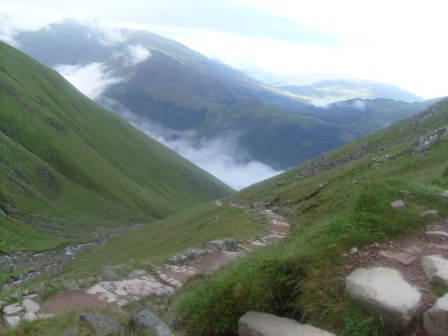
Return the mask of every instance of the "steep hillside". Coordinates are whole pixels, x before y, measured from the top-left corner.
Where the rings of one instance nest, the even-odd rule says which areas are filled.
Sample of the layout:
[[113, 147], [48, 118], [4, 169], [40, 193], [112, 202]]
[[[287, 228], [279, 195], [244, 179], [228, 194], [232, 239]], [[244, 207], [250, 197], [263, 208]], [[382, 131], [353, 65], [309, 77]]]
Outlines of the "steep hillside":
[[[400, 237], [420, 233], [430, 222], [445, 223], [448, 216], [448, 200], [444, 191], [448, 189], [448, 99], [444, 99], [416, 116], [397, 123], [381, 131], [361, 139], [332, 152], [322, 154], [318, 158], [281, 175], [253, 186], [231, 197], [231, 202], [247, 206], [251, 203], [272, 209], [288, 217], [293, 227], [289, 235], [283, 243], [255, 252], [243, 260], [237, 262], [215, 276], [203, 281], [196, 281], [177, 299], [177, 313], [193, 335], [226, 335], [235, 333], [238, 318], [248, 311], [263, 311], [294, 318], [340, 335], [393, 335], [397, 334], [378, 317], [365, 314], [350, 301], [345, 293], [343, 272], [351, 272], [353, 265], [346, 264], [350, 251], [364, 251], [371, 246], [388, 246]], [[429, 286], [428, 299], [433, 302], [447, 291]], [[403, 199], [407, 207], [403, 213], [391, 209], [391, 201]], [[422, 217], [420, 213], [429, 209], [439, 210], [439, 217]], [[412, 331], [398, 335], [410, 335]], [[357, 258], [362, 260], [363, 252]]]
[[228, 195], [231, 189], [210, 175], [135, 129], [113, 114], [101, 108], [81, 94], [60, 75], [5, 44], [0, 43], [0, 169], [2, 178], [0, 182], [0, 252], [8, 252], [19, 250], [40, 250], [61, 245], [70, 240], [91, 239], [92, 231], [99, 227], [121, 226], [132, 223], [160, 219], [187, 209], [204, 201]]

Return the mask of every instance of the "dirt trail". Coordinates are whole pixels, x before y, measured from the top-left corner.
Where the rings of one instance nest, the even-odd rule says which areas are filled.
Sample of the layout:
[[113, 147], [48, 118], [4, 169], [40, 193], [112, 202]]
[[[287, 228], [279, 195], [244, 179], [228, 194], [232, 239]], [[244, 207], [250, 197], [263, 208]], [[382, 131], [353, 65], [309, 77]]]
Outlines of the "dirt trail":
[[[170, 295], [187, 280], [189, 276], [199, 273], [210, 274], [234, 260], [256, 249], [273, 244], [285, 237], [289, 229], [289, 224], [286, 219], [270, 210], [261, 210], [253, 209], [249, 211], [257, 211], [267, 219], [268, 224], [265, 230], [258, 236], [239, 244], [236, 251], [225, 251], [210, 249], [204, 254], [188, 261], [182, 265], [168, 264], [156, 270], [151, 274], [144, 271], [138, 271], [132, 278], [114, 282], [103, 281], [88, 289], [76, 290], [66, 290], [48, 298], [40, 304], [43, 312], [49, 314], [61, 315], [70, 311], [83, 310], [101, 311], [106, 308], [116, 309], [125, 304], [139, 299], [150, 294], [161, 295]], [[222, 206], [222, 201], [215, 201], [216, 206]]]

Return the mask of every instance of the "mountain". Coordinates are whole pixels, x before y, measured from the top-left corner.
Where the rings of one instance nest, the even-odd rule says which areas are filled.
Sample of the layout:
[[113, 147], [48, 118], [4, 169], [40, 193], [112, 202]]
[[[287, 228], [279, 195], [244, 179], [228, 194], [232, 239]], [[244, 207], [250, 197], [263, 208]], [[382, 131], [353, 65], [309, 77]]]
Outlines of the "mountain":
[[314, 100], [326, 100], [330, 101], [341, 100], [346, 100], [356, 98], [372, 99], [377, 98], [381, 98], [412, 103], [415, 102], [420, 102], [424, 100], [416, 95], [395, 85], [370, 81], [355, 81], [357, 82], [342, 80], [325, 80], [308, 85], [293, 85], [279, 86], [280, 89], [300, 95], [309, 97]]
[[[288, 169], [397, 120], [423, 110], [428, 104], [402, 104], [391, 101], [375, 102], [364, 102], [372, 108], [362, 115], [349, 103], [323, 109], [310, 105], [311, 98], [304, 95], [286, 91], [260, 82], [221, 62], [209, 59], [179, 43], [148, 32], [138, 31], [116, 31], [112, 33], [71, 21], [65, 21], [34, 32], [25, 32], [14, 36], [22, 50], [47, 65], [78, 80], [84, 76], [84, 86], [89, 87], [95, 83], [104, 83], [91, 97], [101, 104], [203, 167], [229, 166], [241, 168], [251, 172], [245, 174], [265, 176], [262, 172], [253, 173], [248, 167], [255, 165], [269, 171]], [[359, 93], [363, 97], [369, 97], [368, 91], [387, 92], [394, 89], [383, 84], [365, 83], [354, 84], [347, 81], [326, 81], [314, 90], [336, 90], [340, 98], [348, 92]], [[226, 179], [229, 169], [221, 169], [221, 177]], [[395, 92], [406, 94], [395, 87]], [[224, 162], [214, 163], [221, 158]]]
[[[183, 132], [189, 132], [193, 148], [201, 147], [204, 142], [208, 143], [223, 139], [236, 145], [239, 162], [259, 161], [277, 169], [286, 169], [342, 144], [356, 136], [338, 125], [298, 113], [300, 109], [309, 106], [304, 99], [290, 93], [283, 93], [279, 90], [265, 85], [220, 62], [212, 60], [178, 43], [147, 32], [137, 31], [120, 31], [121, 37], [118, 41], [106, 41], [106, 37], [92, 29], [72, 21], [66, 21], [60, 24], [53, 24], [39, 31], [22, 33], [15, 37], [22, 50], [47, 65], [61, 69], [61, 64], [79, 68], [94, 64], [100, 64], [104, 75], [117, 80], [105, 87], [98, 101], [129, 120], [133, 117], [176, 132], [176, 137], [183, 139], [187, 136]], [[142, 122], [136, 122], [137, 127]]]
[[115, 115], [97, 105], [78, 91], [59, 74], [9, 46], [1, 42], [0, 52], [0, 170], [2, 178], [0, 186], [0, 251], [4, 253], [16, 250], [39, 250], [62, 245], [70, 241], [88, 239], [98, 227], [111, 228], [141, 222], [152, 222], [180, 212], [204, 201], [228, 195], [233, 191], [221, 182], [131, 126]]
[[372, 99], [381, 98], [412, 103], [424, 101], [417, 95], [395, 85], [368, 80], [361, 80], [353, 78], [344, 74], [303, 74], [299, 75], [293, 74], [284, 75], [280, 74], [267, 73], [260, 69], [245, 68], [241, 70], [246, 74], [256, 79], [283, 90], [315, 100], [337, 101], [353, 99], [357, 98], [362, 99]]

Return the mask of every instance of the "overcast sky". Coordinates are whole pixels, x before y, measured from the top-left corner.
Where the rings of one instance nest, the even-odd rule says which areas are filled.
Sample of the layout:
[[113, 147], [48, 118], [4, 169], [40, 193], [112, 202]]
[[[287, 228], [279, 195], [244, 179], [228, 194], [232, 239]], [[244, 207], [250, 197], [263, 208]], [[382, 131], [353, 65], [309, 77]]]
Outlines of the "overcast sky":
[[210, 57], [217, 58], [233, 66], [249, 62], [271, 72], [292, 74], [315, 73], [337, 73], [350, 75], [356, 78], [377, 80], [399, 85], [425, 98], [448, 95], [448, 68], [447, 63], [448, 55], [446, 15], [448, 7], [445, 0], [363, 0], [199, 0], [129, 0], [123, 1], [101, 0], [0, 0], [0, 37], [10, 42], [9, 35], [20, 29], [36, 29], [64, 18], [87, 19], [99, 20], [104, 25], [143, 29], [174, 39]]

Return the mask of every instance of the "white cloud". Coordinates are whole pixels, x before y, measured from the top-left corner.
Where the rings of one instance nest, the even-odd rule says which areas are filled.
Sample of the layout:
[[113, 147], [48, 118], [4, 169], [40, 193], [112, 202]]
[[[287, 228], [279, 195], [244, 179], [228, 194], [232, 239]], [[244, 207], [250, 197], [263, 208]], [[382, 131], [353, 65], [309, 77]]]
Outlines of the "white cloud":
[[319, 100], [314, 100], [310, 102], [310, 104], [316, 107], [325, 109], [329, 108], [332, 103], [334, 103], [334, 101], [327, 100], [323, 99]]
[[143, 45], [137, 44], [139, 45], [130, 45], [128, 48], [128, 53], [126, 57], [125, 56], [124, 65], [127, 66], [134, 66], [144, 61], [149, 57], [151, 57], [151, 54], [149, 50], [142, 46]]
[[279, 174], [283, 172], [274, 169], [267, 165], [257, 161], [247, 159], [248, 154], [237, 142], [238, 135], [234, 134], [229, 134], [212, 139], [196, 139], [196, 131], [191, 131], [181, 132], [171, 130], [147, 121], [126, 109], [116, 101], [102, 97], [100, 103], [116, 113], [131, 124], [156, 140], [160, 142], [230, 186], [237, 190]]
[[111, 76], [107, 71], [106, 66], [100, 63], [92, 63], [84, 66], [62, 64], [55, 66], [55, 70], [59, 72], [63, 76], [84, 94], [93, 100], [99, 97], [109, 85], [117, 83], [122, 79]]
[[364, 102], [360, 100], [355, 100], [354, 102], [353, 100], [352, 106], [356, 109], [362, 112], [365, 112], [366, 110], [366, 106], [365, 102]]

